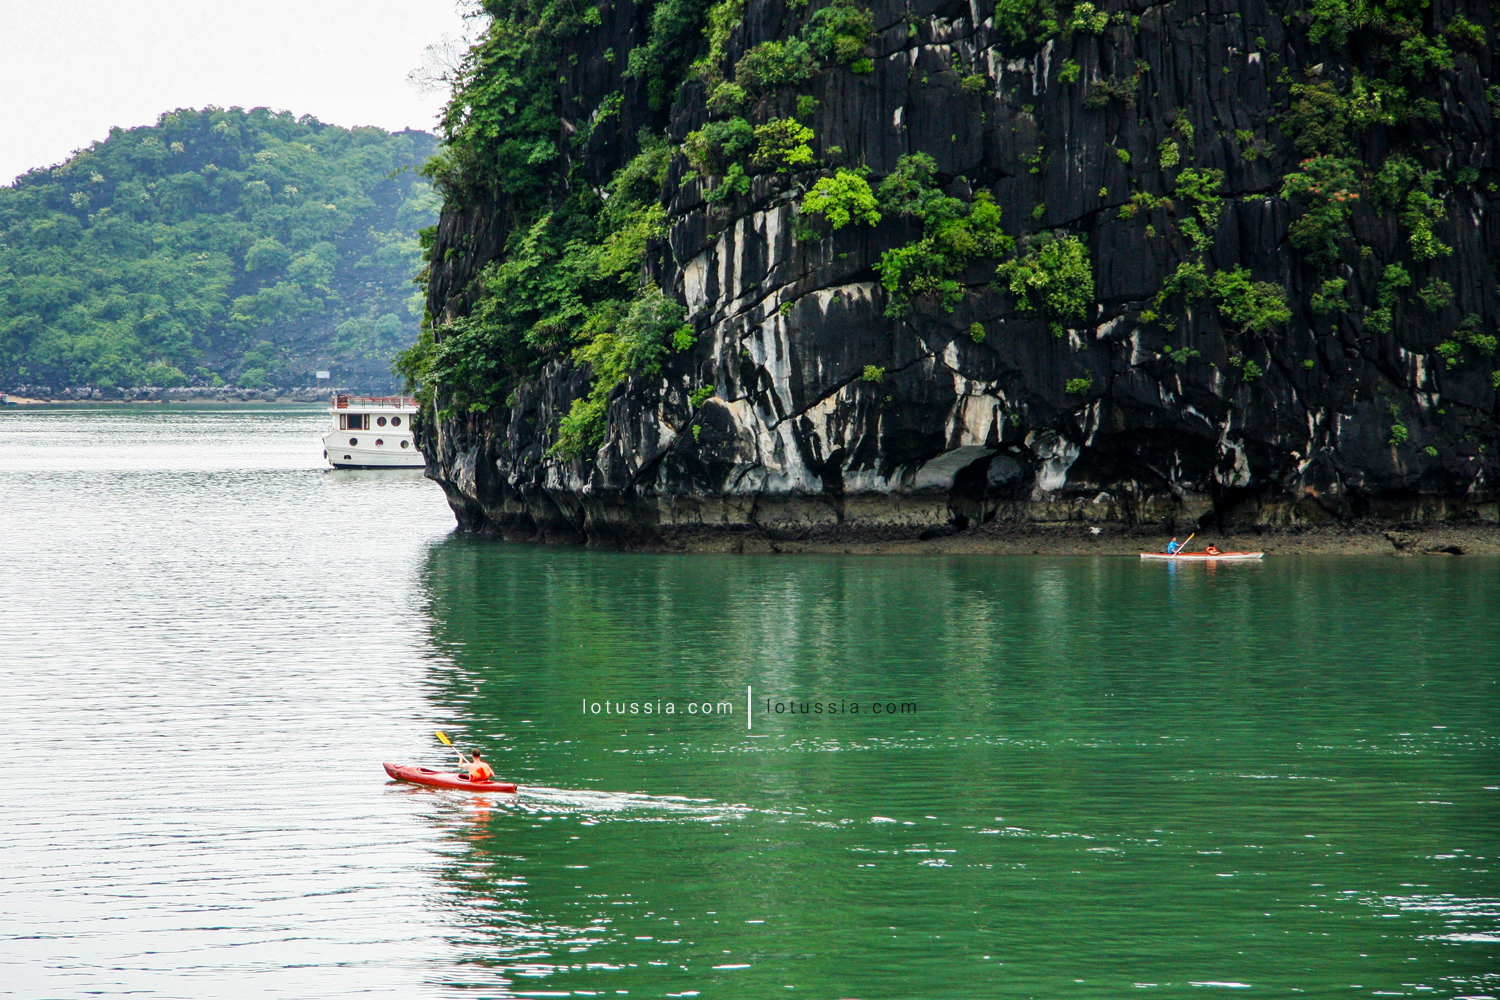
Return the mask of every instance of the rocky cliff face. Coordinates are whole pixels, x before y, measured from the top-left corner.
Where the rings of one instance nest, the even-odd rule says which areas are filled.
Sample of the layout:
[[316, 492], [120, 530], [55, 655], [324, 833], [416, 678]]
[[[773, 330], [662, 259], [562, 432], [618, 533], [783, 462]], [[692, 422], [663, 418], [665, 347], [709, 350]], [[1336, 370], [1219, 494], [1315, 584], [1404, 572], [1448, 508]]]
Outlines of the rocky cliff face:
[[[812, 130], [813, 162], [783, 171], [750, 165], [744, 193], [707, 201], [722, 179], [691, 166], [677, 146], [706, 125], [713, 78], [689, 73], [676, 91], [666, 130], [674, 151], [662, 191], [668, 234], [648, 249], [644, 275], [683, 307], [696, 339], [650, 374], [631, 374], [609, 395], [602, 441], [569, 458], [550, 453], [560, 420], [591, 385], [591, 368], [561, 352], [541, 357], [499, 405], [462, 412], [439, 385], [423, 448], [463, 527], [520, 537], [666, 546], [721, 532], [804, 539], [870, 539], [1079, 525], [1266, 527], [1357, 520], [1495, 519], [1500, 470], [1500, 361], [1494, 353], [1500, 252], [1490, 7], [1442, 0], [1408, 14], [1430, 54], [1401, 60], [1413, 33], [1324, 24], [1302, 10], [1249, 0], [1083, 5], [1058, 11], [1059, 27], [1017, 38], [986, 3], [876, 1], [862, 65], [822, 64], [805, 80], [752, 93], [743, 113], [751, 125], [794, 116]], [[887, 209], [878, 222], [807, 231], [803, 201], [816, 179], [863, 164], [872, 188], [916, 151], [932, 157], [940, 190], [966, 206], [988, 191], [1021, 260], [1036, 233], [1081, 237], [1093, 283], [1083, 315], [1050, 312], [996, 277], [997, 257], [961, 258], [953, 295], [912, 293], [906, 314], [895, 317], [882, 256], [923, 238], [922, 220]], [[645, 85], [614, 55], [647, 44], [651, 11], [620, 0], [559, 49], [560, 144], [578, 134], [584, 114], [618, 91], [618, 125], [574, 145], [568, 170], [600, 187], [636, 152], [638, 128], [653, 121]], [[503, 256], [520, 216], [503, 194], [450, 191], [433, 256], [428, 298], [437, 333], [476, 304], [483, 266]], [[747, 0], [721, 54], [724, 79], [755, 45], [798, 37], [809, 10], [777, 0]], [[1263, 297], [1247, 306], [1214, 277], [1240, 269]], [[1334, 221], [1321, 243], [1308, 216]], [[1210, 178], [1207, 196], [1183, 181]]]

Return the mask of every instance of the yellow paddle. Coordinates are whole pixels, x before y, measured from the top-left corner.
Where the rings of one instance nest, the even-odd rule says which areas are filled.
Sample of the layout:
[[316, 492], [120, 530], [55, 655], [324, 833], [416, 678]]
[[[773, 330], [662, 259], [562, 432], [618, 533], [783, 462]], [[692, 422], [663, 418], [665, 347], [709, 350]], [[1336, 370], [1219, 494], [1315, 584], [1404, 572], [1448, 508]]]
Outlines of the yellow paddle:
[[461, 764], [467, 765], [468, 761], [462, 751], [453, 745], [450, 739], [441, 731], [436, 731], [435, 735], [444, 745], [454, 749], [458, 755]]
[[1174, 557], [1182, 553], [1185, 549], [1188, 542], [1190, 542], [1192, 537], [1195, 537], [1196, 532], [1190, 534], [1186, 540], [1171, 554]]

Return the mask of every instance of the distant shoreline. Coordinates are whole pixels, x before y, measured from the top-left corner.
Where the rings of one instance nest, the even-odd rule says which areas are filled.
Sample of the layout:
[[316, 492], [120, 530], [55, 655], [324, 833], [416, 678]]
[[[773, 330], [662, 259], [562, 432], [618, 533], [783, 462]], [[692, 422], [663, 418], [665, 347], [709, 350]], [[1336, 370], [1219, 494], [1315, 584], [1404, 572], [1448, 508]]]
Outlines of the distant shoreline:
[[176, 404], [216, 403], [221, 404], [254, 404], [277, 403], [326, 404], [337, 394], [352, 394], [356, 391], [344, 386], [309, 386], [286, 389], [231, 386], [156, 387], [148, 386], [106, 390], [85, 386], [54, 391], [46, 385], [20, 385], [16, 391], [0, 390], [0, 403], [22, 407], [67, 405]]
[[271, 399], [259, 398], [244, 399], [229, 397], [199, 397], [180, 399], [157, 398], [123, 399], [43, 399], [25, 398], [7, 395], [3, 406], [30, 409], [49, 407], [157, 406], [172, 404], [181, 406], [224, 405], [244, 406], [249, 405], [298, 405], [305, 406], [326, 405], [329, 400], [285, 397]]

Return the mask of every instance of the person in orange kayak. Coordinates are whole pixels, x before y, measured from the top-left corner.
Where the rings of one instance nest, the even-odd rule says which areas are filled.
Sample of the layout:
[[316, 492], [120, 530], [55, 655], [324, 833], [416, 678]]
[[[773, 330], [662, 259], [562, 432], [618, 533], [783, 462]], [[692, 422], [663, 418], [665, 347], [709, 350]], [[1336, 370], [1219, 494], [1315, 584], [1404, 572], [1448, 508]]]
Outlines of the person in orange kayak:
[[488, 764], [481, 759], [481, 754], [477, 750], [472, 752], [467, 763], [469, 780], [475, 782], [482, 782], [491, 780], [494, 776], [494, 771]]

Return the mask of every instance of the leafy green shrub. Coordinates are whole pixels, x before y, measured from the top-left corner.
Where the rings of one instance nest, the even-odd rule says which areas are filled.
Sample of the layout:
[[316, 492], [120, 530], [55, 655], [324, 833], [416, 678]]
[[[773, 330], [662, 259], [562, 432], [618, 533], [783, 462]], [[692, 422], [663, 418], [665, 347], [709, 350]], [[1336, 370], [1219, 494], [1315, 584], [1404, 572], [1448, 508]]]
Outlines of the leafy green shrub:
[[832, 230], [837, 230], [853, 222], [861, 222], [871, 226], [877, 225], [881, 218], [875, 197], [864, 177], [857, 172], [841, 168], [831, 177], [820, 178], [803, 200], [802, 212], [809, 215], [823, 215]]
[[1172, 169], [1180, 163], [1180, 148], [1175, 140], [1169, 138], [1164, 140], [1159, 144], [1158, 151], [1159, 161], [1162, 169]]
[[631, 302], [612, 329], [600, 328], [589, 341], [572, 352], [575, 360], [590, 365], [594, 374], [594, 382], [589, 394], [574, 401], [568, 414], [560, 420], [557, 437], [548, 451], [548, 455], [569, 458], [597, 449], [605, 433], [608, 397], [632, 372], [647, 375], [657, 374], [673, 335], [682, 325], [686, 312], [681, 305], [669, 299], [653, 284], [648, 284]]
[[739, 83], [729, 82], [720, 82], [715, 87], [707, 101], [707, 108], [712, 115], [733, 115], [741, 110], [749, 98], [747, 91]]
[[797, 97], [797, 109], [795, 117], [806, 125], [809, 119], [813, 116], [819, 103], [817, 99], [807, 94], [802, 94]]
[[1160, 196], [1155, 196], [1148, 192], [1138, 191], [1133, 193], [1129, 201], [1119, 209], [1120, 217], [1128, 220], [1133, 219], [1141, 212], [1147, 212], [1162, 208], [1170, 210], [1175, 206], [1171, 199]]
[[765, 41], [747, 51], [740, 59], [735, 68], [735, 81], [750, 90], [761, 90], [802, 83], [811, 77], [816, 68], [811, 48], [805, 40], [795, 36], [789, 39]]
[[997, 283], [1015, 296], [1021, 309], [1040, 312], [1049, 318], [1053, 334], [1061, 337], [1063, 321], [1084, 321], [1088, 308], [1094, 301], [1094, 280], [1087, 248], [1081, 236], [1057, 237], [1047, 231], [1028, 241], [1021, 254], [997, 266]]
[[1420, 289], [1415, 294], [1429, 312], [1437, 312], [1453, 301], [1453, 291], [1451, 285], [1443, 279], [1433, 277]]
[[1173, 128], [1189, 148], [1193, 146], [1195, 139], [1195, 128], [1188, 116], [1185, 108], [1178, 108], [1175, 113], [1173, 121]]
[[1183, 261], [1164, 281], [1162, 286], [1154, 298], [1158, 308], [1169, 298], [1175, 295], [1180, 295], [1188, 302], [1204, 297], [1209, 293], [1210, 287], [1204, 264], [1200, 261]]
[[1093, 3], [1085, 1], [1076, 4], [1064, 25], [1062, 34], [1066, 40], [1076, 33], [1099, 34], [1108, 26], [1108, 13], [1098, 8]]
[[716, 387], [711, 384], [701, 386], [689, 393], [689, 400], [690, 406], [694, 409], [700, 408], [708, 399], [713, 397], [716, 391]]
[[1252, 382], [1261, 377], [1264, 373], [1258, 363], [1251, 359], [1244, 359], [1241, 368], [1242, 379], [1246, 382]]
[[1392, 328], [1393, 322], [1393, 313], [1391, 308], [1387, 306], [1371, 309], [1365, 320], [1365, 328], [1369, 331], [1381, 335], [1388, 334]]
[[1291, 86], [1291, 91], [1296, 100], [1282, 122], [1283, 131], [1292, 137], [1295, 147], [1303, 153], [1344, 155], [1349, 151], [1348, 136], [1350, 128], [1349, 104], [1331, 81], [1324, 81], [1314, 84], [1299, 84]]
[[728, 52], [730, 39], [735, 28], [739, 26], [743, 18], [744, 0], [719, 0], [707, 9], [707, 25], [703, 33], [708, 43], [708, 51], [692, 66], [692, 71], [707, 83], [721, 79], [721, 66]]
[[1383, 306], [1390, 306], [1395, 305], [1398, 291], [1411, 285], [1411, 275], [1401, 264], [1387, 264], [1380, 276], [1380, 283], [1376, 288], [1376, 301]]
[[1397, 62], [1416, 78], [1424, 78], [1433, 70], [1451, 70], [1453, 66], [1453, 55], [1446, 42], [1441, 38], [1432, 39], [1418, 33], [1405, 38], [1401, 43]]
[[1344, 311], [1348, 307], [1348, 303], [1344, 296], [1347, 280], [1343, 278], [1332, 278], [1322, 282], [1319, 290], [1312, 295], [1310, 304], [1313, 311], [1320, 314], [1325, 314]]
[[1356, 70], [1352, 75], [1347, 103], [1350, 126], [1356, 131], [1362, 131], [1376, 125], [1392, 126], [1400, 123], [1413, 115], [1412, 107], [1408, 103], [1406, 88], [1384, 78], [1367, 78]]
[[861, 380], [872, 383], [878, 383], [883, 381], [887, 370], [883, 367], [872, 365], [866, 365], [860, 377]]
[[912, 297], [928, 294], [936, 295], [940, 306], [951, 313], [964, 294], [956, 278], [972, 259], [997, 256], [1010, 248], [1014, 242], [1000, 230], [1000, 210], [987, 191], [978, 193], [968, 205], [944, 194], [935, 184], [936, 163], [928, 154], [919, 153], [900, 156], [895, 170], [882, 181], [877, 192], [879, 205], [885, 213], [919, 219], [923, 224], [923, 237], [916, 242], [885, 252], [876, 269], [889, 296], [885, 314], [895, 317], [905, 315]]
[[986, 331], [982, 323], [976, 321], [970, 324], [968, 332], [971, 339], [974, 343], [982, 343], [985, 339], [986, 335]]
[[1470, 313], [1460, 325], [1455, 335], [1466, 343], [1487, 355], [1494, 355], [1500, 342], [1495, 335], [1482, 333], [1482, 321], [1479, 315]]
[[1348, 234], [1348, 219], [1354, 202], [1358, 200], [1356, 166], [1354, 161], [1330, 155], [1322, 155], [1302, 161], [1298, 171], [1285, 175], [1281, 192], [1283, 198], [1300, 196], [1306, 199], [1307, 211], [1291, 224], [1289, 235], [1292, 243], [1306, 255], [1309, 261], [1319, 266], [1328, 266], [1338, 259], [1340, 239]]
[[1068, 58], [1063, 61], [1057, 77], [1058, 82], [1065, 85], [1070, 85], [1078, 81], [1081, 71], [1081, 67], [1075, 60]]
[[[653, 7], [646, 43], [630, 50], [624, 76], [645, 80], [650, 106], [655, 110], [666, 110], [676, 95], [677, 87], [702, 45], [704, 24], [710, 9], [710, 0], [661, 0]], [[570, 10], [551, 4], [533, 9], [526, 5], [516, 4], [496, 14], [486, 40], [504, 38], [526, 46], [531, 70], [556, 65], [558, 41], [577, 28], [582, 12], [578, 7]], [[556, 88], [546, 86], [526, 97], [549, 107]]]
[[873, 18], [871, 12], [850, 0], [834, 0], [833, 4], [815, 11], [802, 32], [815, 55], [854, 68], [856, 63], [869, 61], [864, 57], [864, 49], [873, 30]]
[[1482, 51], [1487, 43], [1484, 28], [1470, 21], [1461, 14], [1456, 14], [1444, 28], [1444, 34], [1458, 46], [1476, 51]]
[[971, 74], [962, 79], [960, 85], [965, 92], [973, 95], [977, 95], [987, 92], [990, 88], [990, 80], [982, 74]]
[[814, 160], [814, 154], [809, 144], [814, 137], [814, 131], [792, 118], [772, 119], [764, 125], [755, 127], [754, 134], [757, 144], [752, 160], [756, 165], [775, 168], [777, 172], [786, 173], [811, 165]]
[[754, 146], [756, 139], [755, 131], [744, 118], [736, 117], [725, 121], [707, 123], [703, 128], [688, 133], [683, 141], [683, 151], [694, 168], [706, 174], [722, 174], [728, 165], [734, 162]]
[[1399, 446], [1405, 443], [1409, 438], [1409, 432], [1405, 425], [1399, 421], [1394, 423], [1390, 427], [1390, 435], [1388, 443], [1393, 446]]
[[1482, 322], [1478, 314], [1470, 314], [1453, 334], [1451, 338], [1445, 340], [1437, 345], [1436, 351], [1445, 361], [1448, 368], [1454, 368], [1460, 363], [1464, 346], [1468, 345], [1487, 355], [1494, 355], [1500, 343], [1494, 335], [1482, 333]]
[[1237, 266], [1231, 271], [1218, 271], [1209, 282], [1214, 295], [1220, 300], [1219, 311], [1224, 318], [1244, 330], [1265, 333], [1285, 325], [1292, 316], [1281, 287], [1265, 282], [1251, 282], [1249, 270]]
[[1420, 261], [1453, 254], [1453, 249], [1438, 239], [1433, 230], [1434, 225], [1447, 217], [1442, 198], [1432, 192], [1441, 175], [1435, 170], [1424, 171], [1410, 158], [1395, 154], [1387, 159], [1374, 179], [1372, 185], [1378, 201], [1398, 211], [1398, 221], [1410, 231], [1409, 243], [1414, 257]]
[[1094, 109], [1103, 108], [1113, 101], [1133, 108], [1136, 103], [1137, 80], [1133, 77], [1126, 79], [1102, 79], [1095, 82], [1090, 88], [1083, 100], [1083, 107]]
[[1224, 177], [1223, 171], [1216, 168], [1189, 169], [1182, 170], [1176, 179], [1175, 192], [1178, 197], [1192, 203], [1210, 233], [1217, 228], [1221, 215], [1223, 200], [1219, 193]]
[[719, 183], [703, 193], [705, 200], [711, 204], [724, 204], [749, 193], [751, 185], [749, 177], [741, 164], [736, 162], [729, 165]]
[[1065, 393], [1081, 395], [1086, 394], [1091, 390], [1093, 383], [1093, 377], [1090, 375], [1088, 376], [1073, 378], [1066, 381], [1064, 389]]
[[1306, 9], [1312, 23], [1308, 35], [1312, 42], [1328, 41], [1335, 46], [1344, 46], [1352, 32], [1363, 29], [1372, 30], [1391, 37], [1400, 38], [1421, 34], [1423, 10], [1428, 6], [1427, 2], [1406, 0], [1313, 0]]
[[1129, 164], [1131, 159], [1130, 153], [1125, 149], [1121, 148], [1115, 150], [1117, 158], [1123, 164]]

